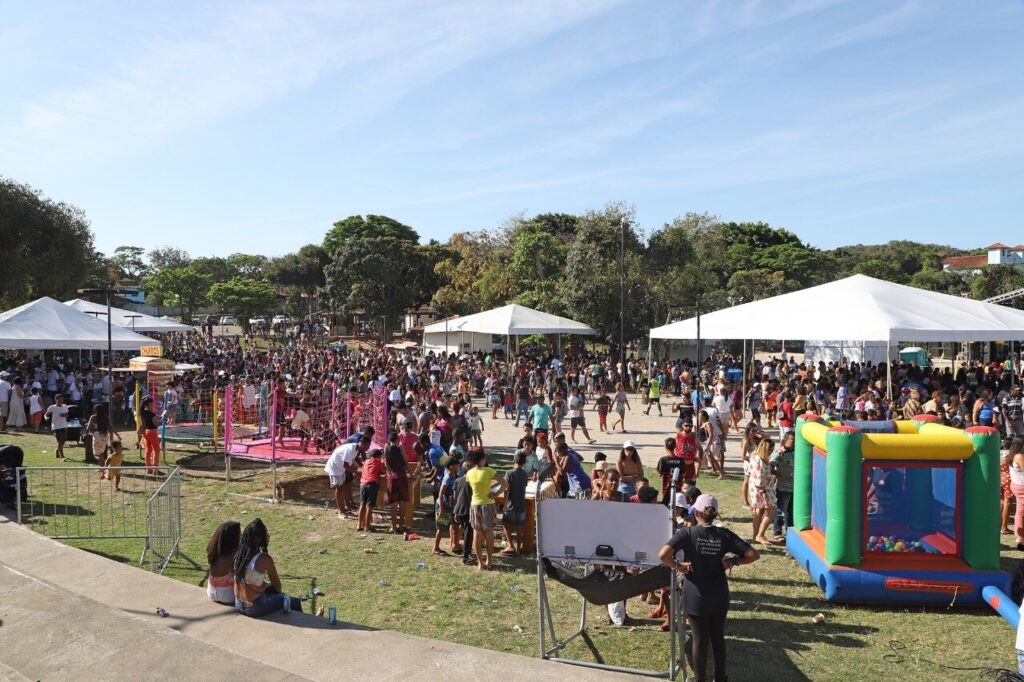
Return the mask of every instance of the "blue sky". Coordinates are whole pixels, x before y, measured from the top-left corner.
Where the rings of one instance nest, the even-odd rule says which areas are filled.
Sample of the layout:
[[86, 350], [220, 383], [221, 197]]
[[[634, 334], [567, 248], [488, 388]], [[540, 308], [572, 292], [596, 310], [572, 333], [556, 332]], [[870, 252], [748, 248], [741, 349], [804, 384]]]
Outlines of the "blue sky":
[[615, 200], [635, 205], [640, 226], [648, 231], [688, 211], [709, 212], [728, 220], [764, 220], [821, 247], [905, 238], [971, 247], [1024, 240], [1024, 4], [1020, 0], [847, 2], [811, 0], [621, 2], [616, 0], [218, 3], [0, 2], [0, 172], [85, 209], [103, 252], [122, 244], [179, 246], [197, 255], [249, 252], [277, 255], [320, 240], [333, 221], [355, 213], [385, 213], [415, 227], [424, 238], [446, 239], [452, 232], [496, 227], [517, 213], [580, 212]]

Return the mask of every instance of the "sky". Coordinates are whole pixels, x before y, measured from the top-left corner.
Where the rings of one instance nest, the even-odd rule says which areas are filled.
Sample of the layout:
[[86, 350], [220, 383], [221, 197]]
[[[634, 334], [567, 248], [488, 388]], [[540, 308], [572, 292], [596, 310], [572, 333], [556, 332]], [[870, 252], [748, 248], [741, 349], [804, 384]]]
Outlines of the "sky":
[[787, 228], [816, 247], [910, 239], [969, 247], [1024, 241], [1024, 1], [1020, 0], [749, 0], [535, 0], [196, 2], [0, 2], [0, 173], [86, 211], [100, 250], [109, 253], [118, 245], [177, 246], [197, 256], [247, 252], [276, 256], [320, 240], [334, 221], [354, 214], [383, 213], [414, 227], [423, 238], [444, 241], [454, 232], [498, 227], [514, 216], [550, 212], [580, 213], [615, 201], [633, 205], [640, 230], [649, 232], [690, 211]]

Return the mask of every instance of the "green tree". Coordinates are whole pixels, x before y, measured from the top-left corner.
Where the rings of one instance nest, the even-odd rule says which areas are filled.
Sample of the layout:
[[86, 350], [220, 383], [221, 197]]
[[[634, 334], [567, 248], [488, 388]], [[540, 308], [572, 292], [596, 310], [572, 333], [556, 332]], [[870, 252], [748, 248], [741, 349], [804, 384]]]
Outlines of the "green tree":
[[246, 277], [253, 279], [261, 279], [265, 277], [269, 261], [266, 256], [261, 255], [238, 253], [230, 254], [225, 260], [229, 270], [239, 276]]
[[380, 318], [383, 323], [383, 339], [387, 341], [396, 318], [407, 310], [425, 302], [424, 293], [417, 284], [420, 268], [425, 267], [424, 256], [413, 241], [391, 237], [352, 239], [341, 246], [325, 270], [325, 295], [337, 310], [348, 316], [359, 310], [371, 318]]
[[506, 304], [514, 295], [510, 270], [507, 264], [510, 248], [503, 232], [478, 231], [454, 233], [446, 244], [446, 256], [435, 264], [434, 269], [439, 286], [433, 293], [431, 304], [443, 315], [457, 314], [462, 315], [477, 312]]
[[49, 199], [30, 186], [0, 177], [0, 243], [4, 252], [0, 265], [0, 304], [4, 308], [13, 307], [42, 296], [51, 296], [62, 300], [76, 297], [76, 290], [96, 277], [105, 276], [102, 259], [93, 246], [93, 236], [84, 213], [76, 207]]
[[[266, 271], [270, 281], [298, 292], [297, 300], [289, 296], [289, 314], [307, 315], [319, 289], [325, 284], [324, 269], [329, 262], [326, 254], [320, 246], [315, 244], [307, 244], [294, 253], [287, 254], [270, 262]], [[301, 305], [294, 305], [305, 300]]]
[[914, 287], [953, 295], [960, 295], [971, 290], [970, 275], [962, 275], [956, 272], [948, 272], [928, 268], [919, 271], [911, 277], [909, 284]]
[[273, 309], [277, 302], [277, 294], [274, 288], [266, 281], [255, 280], [240, 276], [236, 276], [226, 282], [219, 282], [212, 285], [209, 291], [209, 298], [222, 309], [234, 315], [238, 324], [242, 327], [244, 332], [248, 333], [250, 328], [249, 319], [257, 315], [261, 316]]
[[189, 265], [198, 272], [209, 277], [212, 283], [225, 282], [229, 280], [237, 274], [235, 270], [231, 267], [226, 259], [218, 256], [210, 256], [206, 257], [198, 257], [192, 260]]
[[322, 247], [329, 258], [333, 259], [337, 253], [345, 244], [357, 240], [371, 238], [389, 238], [416, 243], [419, 239], [417, 232], [411, 227], [389, 217], [369, 214], [365, 218], [361, 215], [350, 216], [335, 223], [325, 236]]
[[992, 265], [984, 268], [978, 276], [974, 277], [970, 284], [971, 292], [973, 298], [982, 300], [1018, 289], [1024, 288], [1024, 272], [1013, 265]]
[[209, 275], [202, 272], [190, 263], [182, 267], [171, 267], [162, 269], [151, 274], [144, 282], [143, 287], [154, 296], [159, 297], [163, 304], [179, 308], [184, 322], [191, 323], [195, 310], [206, 304], [209, 298], [209, 292], [213, 282]]
[[108, 260], [109, 266], [115, 275], [118, 282], [123, 284], [128, 283], [134, 284], [140, 282], [148, 272], [148, 266], [145, 260], [145, 249], [137, 246], [120, 246], [115, 249], [113, 254]]
[[151, 272], [158, 271], [167, 268], [178, 268], [186, 266], [192, 261], [191, 256], [185, 251], [176, 247], [166, 246], [162, 246], [151, 249], [148, 253], [148, 259]]
[[728, 295], [733, 305], [740, 304], [771, 297], [785, 292], [784, 290], [786, 281], [784, 273], [780, 271], [772, 271], [764, 269], [736, 271], [730, 278], [728, 286]]
[[558, 285], [562, 277], [565, 257], [569, 242], [575, 233], [577, 217], [565, 214], [541, 214], [527, 221], [515, 221], [510, 230], [511, 256], [509, 267], [516, 303], [557, 314], [564, 313], [561, 298], [558, 293]]
[[[639, 338], [649, 327], [649, 290], [644, 261], [645, 247], [632, 223], [633, 211], [620, 204], [610, 204], [601, 211], [589, 211], [579, 218], [575, 235], [567, 250], [564, 272], [559, 288], [568, 316], [593, 326], [602, 338], [618, 347], [620, 332], [620, 309], [623, 314], [624, 337], [626, 342]], [[620, 307], [620, 245], [623, 251], [624, 293], [625, 305]], [[623, 218], [627, 220], [626, 228], [621, 225]]]

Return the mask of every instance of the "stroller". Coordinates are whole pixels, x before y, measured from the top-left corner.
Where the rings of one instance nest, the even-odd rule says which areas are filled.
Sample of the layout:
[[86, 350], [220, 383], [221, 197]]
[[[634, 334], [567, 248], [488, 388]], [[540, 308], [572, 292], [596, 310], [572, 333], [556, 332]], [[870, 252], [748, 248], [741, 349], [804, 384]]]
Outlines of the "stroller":
[[24, 453], [20, 447], [13, 445], [0, 446], [0, 504], [6, 504], [13, 508], [15, 507], [17, 498], [17, 486], [21, 486], [21, 500], [28, 499], [27, 477], [22, 473], [19, 482], [17, 475], [17, 467], [23, 466]]

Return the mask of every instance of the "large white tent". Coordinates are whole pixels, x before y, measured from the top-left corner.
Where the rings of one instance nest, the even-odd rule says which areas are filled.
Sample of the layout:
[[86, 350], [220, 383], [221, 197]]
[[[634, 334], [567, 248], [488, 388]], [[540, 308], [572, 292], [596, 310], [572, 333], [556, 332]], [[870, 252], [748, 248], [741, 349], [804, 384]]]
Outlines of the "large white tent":
[[[869, 342], [883, 342], [889, 347], [904, 341], [923, 342], [1024, 340], [1024, 312], [1000, 305], [905, 286], [861, 275], [855, 275], [841, 280], [705, 314], [700, 317], [700, 336], [704, 339], [732, 340], [747, 339], [795, 340], [812, 339], [846, 339]], [[697, 339], [697, 317], [651, 329], [650, 336], [657, 339]]]
[[[106, 350], [108, 346], [108, 326], [105, 320], [97, 319], [48, 297], [44, 297], [0, 314], [0, 348], [34, 350]], [[156, 345], [155, 340], [114, 325], [111, 329], [111, 341], [113, 350], [137, 350], [144, 346]]]
[[511, 304], [499, 308], [435, 323], [424, 327], [423, 349], [449, 352], [463, 352], [481, 350], [489, 351], [494, 347], [493, 336], [507, 337], [540, 334], [596, 335], [596, 331], [584, 323], [515, 304]]
[[[138, 332], [164, 333], [192, 331], [192, 327], [176, 321], [139, 313], [111, 306], [112, 325], [122, 327]], [[104, 320], [107, 313], [106, 305], [80, 299], [73, 299], [64, 304], [86, 314], [98, 314], [99, 318]]]

